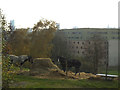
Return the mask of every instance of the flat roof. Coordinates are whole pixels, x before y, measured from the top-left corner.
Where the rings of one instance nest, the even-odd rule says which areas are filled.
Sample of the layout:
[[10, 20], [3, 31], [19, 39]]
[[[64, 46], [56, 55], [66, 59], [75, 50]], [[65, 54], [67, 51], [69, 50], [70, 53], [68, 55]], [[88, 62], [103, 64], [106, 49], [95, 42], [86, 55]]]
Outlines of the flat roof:
[[89, 30], [93, 29], [94, 30], [120, 30], [120, 29], [116, 28], [73, 28], [71, 29], [58, 29], [61, 30], [83, 30], [81, 29], [87, 30], [85, 29]]

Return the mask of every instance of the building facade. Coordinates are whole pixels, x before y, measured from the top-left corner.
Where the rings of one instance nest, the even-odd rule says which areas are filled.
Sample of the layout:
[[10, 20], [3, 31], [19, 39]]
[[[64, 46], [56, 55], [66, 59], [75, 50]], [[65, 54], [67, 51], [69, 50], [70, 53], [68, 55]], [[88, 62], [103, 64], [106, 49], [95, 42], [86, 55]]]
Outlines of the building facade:
[[[84, 47], [86, 43], [86, 40], [88, 44], [91, 44], [92, 42], [91, 43], [90, 38], [94, 35], [100, 35], [104, 40], [108, 41], [108, 52], [109, 66], [117, 66], [118, 64], [118, 41], [120, 38], [119, 36], [120, 34], [118, 31], [118, 29], [106, 28], [100, 28], [102, 29], [98, 28], [80, 28], [76, 29], [64, 29], [58, 30], [59, 33], [63, 33], [64, 35], [64, 39], [67, 43], [69, 45], [68, 47], [70, 48], [71, 52], [74, 56], [84, 56], [85, 52], [85, 47]], [[106, 44], [106, 42], [103, 43]]]

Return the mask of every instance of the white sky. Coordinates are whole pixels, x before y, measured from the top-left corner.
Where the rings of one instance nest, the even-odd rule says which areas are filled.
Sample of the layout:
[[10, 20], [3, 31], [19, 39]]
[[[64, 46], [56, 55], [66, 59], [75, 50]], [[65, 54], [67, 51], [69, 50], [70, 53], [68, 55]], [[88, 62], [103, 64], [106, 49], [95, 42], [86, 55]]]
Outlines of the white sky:
[[55, 21], [58, 23], [60, 23], [60, 28], [72, 28], [75, 26], [77, 26], [79, 28], [88, 28], [86, 27], [93, 28], [107, 28], [108, 26], [113, 28], [114, 27], [118, 28], [118, 1], [120, 1], [120, 0], [0, 0], [0, 7], [5, 15], [8, 21], [15, 19], [15, 26], [18, 28], [24, 27], [22, 28], [30, 27], [32, 28], [34, 24], [35, 24], [42, 18]]

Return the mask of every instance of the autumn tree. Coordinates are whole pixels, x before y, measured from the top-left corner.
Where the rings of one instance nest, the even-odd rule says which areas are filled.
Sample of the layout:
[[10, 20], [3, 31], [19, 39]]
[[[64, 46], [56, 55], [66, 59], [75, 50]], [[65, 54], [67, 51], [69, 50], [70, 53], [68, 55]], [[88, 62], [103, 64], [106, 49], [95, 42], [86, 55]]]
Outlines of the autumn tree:
[[49, 21], [45, 19], [40, 20], [37, 24], [35, 24], [33, 28], [33, 33], [32, 31], [31, 36], [30, 43], [31, 41], [30, 48], [30, 54], [34, 57], [50, 57], [51, 55], [51, 50], [53, 46], [51, 42], [54, 36], [54, 33], [56, 30], [57, 29], [56, 24], [54, 21]]
[[29, 51], [30, 45], [29, 41], [30, 43], [28, 35], [28, 29], [19, 28], [21, 29], [16, 29], [16, 30], [10, 33], [9, 37], [8, 42], [12, 50], [11, 50], [10, 54], [19, 55], [25, 55], [23, 54], [29, 55]]

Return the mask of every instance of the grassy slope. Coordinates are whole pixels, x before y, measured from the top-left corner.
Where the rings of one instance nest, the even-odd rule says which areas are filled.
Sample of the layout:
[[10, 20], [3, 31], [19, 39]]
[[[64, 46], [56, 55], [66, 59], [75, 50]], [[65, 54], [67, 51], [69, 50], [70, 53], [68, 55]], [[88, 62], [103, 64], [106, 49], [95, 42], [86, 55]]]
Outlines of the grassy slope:
[[9, 87], [14, 88], [14, 87], [19, 88], [117, 88], [118, 86], [118, 82], [116, 81], [104, 81], [88, 80], [64, 80], [54, 79], [56, 80], [52, 79], [39, 79], [34, 77], [28, 76], [17, 75], [16, 77], [15, 75], [15, 82]]

